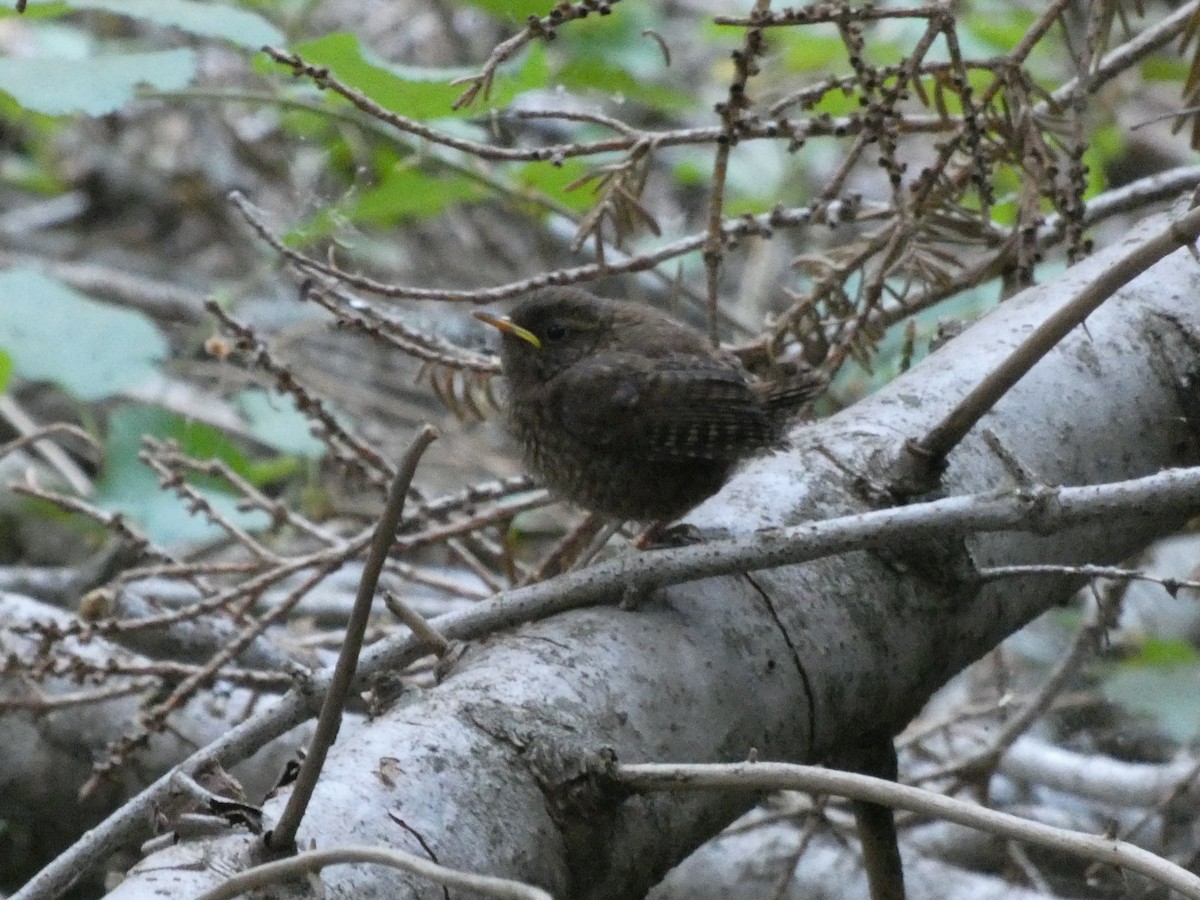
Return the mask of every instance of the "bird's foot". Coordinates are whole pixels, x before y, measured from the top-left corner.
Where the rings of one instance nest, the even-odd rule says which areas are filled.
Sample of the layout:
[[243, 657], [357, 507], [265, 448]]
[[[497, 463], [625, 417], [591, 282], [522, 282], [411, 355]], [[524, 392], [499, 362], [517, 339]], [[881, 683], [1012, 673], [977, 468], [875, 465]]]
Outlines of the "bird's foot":
[[660, 549], [686, 546], [703, 542], [703, 536], [695, 526], [685, 523], [670, 525], [660, 521], [651, 524], [632, 540], [634, 547], [639, 550]]

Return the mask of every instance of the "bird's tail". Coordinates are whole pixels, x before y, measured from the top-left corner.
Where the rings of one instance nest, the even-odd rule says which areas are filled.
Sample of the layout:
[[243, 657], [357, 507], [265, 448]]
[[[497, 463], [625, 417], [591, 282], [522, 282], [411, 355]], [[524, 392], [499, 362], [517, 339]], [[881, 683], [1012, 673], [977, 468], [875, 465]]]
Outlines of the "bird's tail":
[[769, 383], [764, 401], [769, 416], [777, 421], [786, 421], [802, 414], [823, 391], [828, 384], [825, 377], [811, 368], [792, 365], [788, 367], [791, 371], [784, 373]]

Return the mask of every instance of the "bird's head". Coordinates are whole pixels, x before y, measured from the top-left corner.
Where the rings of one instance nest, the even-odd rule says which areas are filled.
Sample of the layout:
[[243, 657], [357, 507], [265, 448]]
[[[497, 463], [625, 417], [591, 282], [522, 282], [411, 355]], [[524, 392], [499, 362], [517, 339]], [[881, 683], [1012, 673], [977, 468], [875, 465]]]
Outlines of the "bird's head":
[[597, 351], [603, 349], [612, 338], [616, 303], [578, 289], [561, 287], [547, 289], [534, 293], [517, 305], [506, 318], [481, 311], [473, 312], [474, 317], [502, 331], [500, 351], [503, 373], [511, 380], [544, 382]]

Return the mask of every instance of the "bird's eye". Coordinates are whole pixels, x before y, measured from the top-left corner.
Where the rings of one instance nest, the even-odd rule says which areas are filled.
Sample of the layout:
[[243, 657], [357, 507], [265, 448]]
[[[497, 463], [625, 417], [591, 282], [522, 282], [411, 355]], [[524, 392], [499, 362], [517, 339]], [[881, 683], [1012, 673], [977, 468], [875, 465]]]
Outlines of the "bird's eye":
[[546, 326], [544, 334], [545, 338], [550, 341], [556, 341], [561, 339], [565, 336], [566, 330], [565, 326], [560, 323], [552, 323]]

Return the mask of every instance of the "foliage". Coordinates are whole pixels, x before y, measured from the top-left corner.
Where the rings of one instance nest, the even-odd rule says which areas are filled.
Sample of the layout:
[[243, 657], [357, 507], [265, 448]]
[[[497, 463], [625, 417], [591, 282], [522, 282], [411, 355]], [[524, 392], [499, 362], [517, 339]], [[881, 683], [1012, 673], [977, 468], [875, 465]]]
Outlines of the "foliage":
[[1200, 735], [1200, 655], [1192, 644], [1183, 640], [1146, 637], [1137, 652], [1112, 669], [1101, 684], [1104, 696], [1130, 710], [1151, 716], [1156, 726], [1172, 739], [1182, 744], [1194, 742]]
[[97, 11], [179, 29], [203, 38], [223, 40], [251, 49], [283, 39], [280, 32], [255, 13], [233, 7], [183, 0], [75, 0], [41, 3], [34, 1], [30, 13], [41, 18], [37, 26], [38, 55], [31, 59], [0, 59], [0, 88], [24, 108], [55, 117], [79, 112], [93, 117], [121, 110], [133, 99], [137, 85], [146, 85], [159, 90], [177, 90], [192, 82], [198, 69], [194, 52], [186, 48], [147, 51], [115, 46], [97, 39], [89, 30], [64, 23], [50, 27], [51, 17], [62, 19], [75, 10]]
[[[149, 436], [175, 441], [185, 451], [199, 458], [218, 458], [230, 462], [233, 468], [249, 474], [248, 464], [240, 449], [214, 428], [187, 421], [178, 416], [146, 407], [126, 406], [115, 411], [111, 417], [103, 453], [107, 463], [93, 499], [100, 508], [127, 515], [156, 540], [166, 546], [186, 546], [220, 537], [221, 528], [201, 514], [191, 514], [176, 496], [161, 489], [158, 476], [140, 460], [144, 437]], [[197, 490], [227, 520], [244, 528], [263, 529], [270, 523], [261, 511], [243, 512], [238, 509], [239, 497], [214, 485], [210, 487], [197, 486]]]
[[0, 296], [5, 296], [5, 315], [0, 318], [0, 346], [6, 349], [18, 376], [30, 381], [51, 381], [82, 401], [92, 401], [110, 397], [155, 375], [166, 353], [166, 343], [152, 322], [141, 314], [94, 301], [36, 270], [19, 268], [0, 272]]
[[91, 116], [105, 115], [123, 107], [132, 99], [138, 84], [148, 84], [162, 90], [182, 88], [192, 81], [196, 68], [195, 54], [186, 49], [124, 53], [117, 55], [93, 55], [84, 60], [47, 57], [32, 60], [0, 59], [0, 88], [26, 108], [52, 116], [80, 113]]

